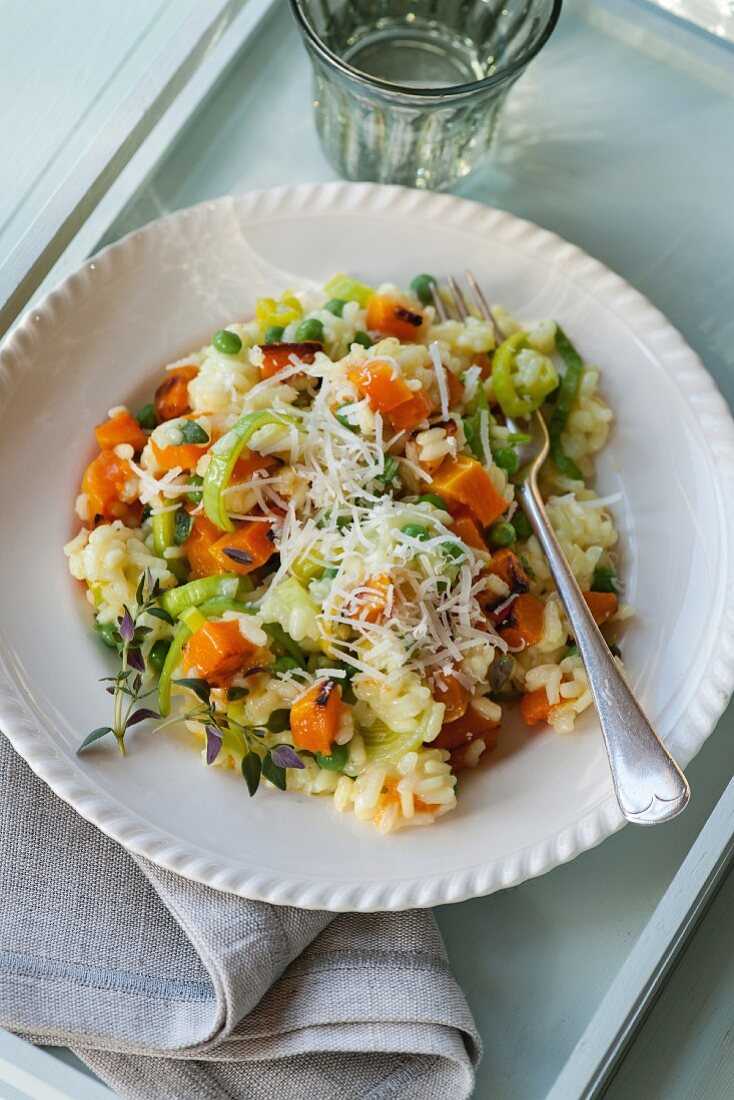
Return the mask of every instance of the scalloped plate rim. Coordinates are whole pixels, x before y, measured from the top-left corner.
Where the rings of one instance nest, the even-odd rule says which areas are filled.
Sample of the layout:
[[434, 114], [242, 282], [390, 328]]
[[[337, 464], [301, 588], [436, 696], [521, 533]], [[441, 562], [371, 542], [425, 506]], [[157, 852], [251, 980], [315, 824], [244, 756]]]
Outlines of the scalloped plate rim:
[[[515, 853], [454, 872], [378, 884], [263, 875], [182, 844], [98, 790], [70, 761], [54, 759], [8, 671], [0, 662], [0, 726], [17, 751], [58, 796], [105, 833], [131, 851], [191, 880], [255, 900], [334, 912], [390, 910], [430, 906], [484, 895], [546, 872], [600, 843], [625, 823], [613, 797], [600, 799], [570, 827], [530, 844]], [[704, 365], [667, 318], [637, 290], [595, 258], [553, 232], [503, 210], [456, 196], [410, 190], [393, 185], [335, 182], [266, 188], [206, 201], [168, 215], [130, 233], [82, 263], [26, 312], [0, 345], [0, 414], [9, 392], [22, 376], [23, 347], [34, 343], [42, 322], [53, 323], [56, 307], [71, 308], [84, 294], [92, 272], [133, 252], [134, 246], [149, 241], [156, 232], [175, 232], [232, 205], [252, 222], [263, 204], [269, 217], [298, 214], [313, 200], [330, 201], [332, 212], [354, 214], [369, 210], [386, 217], [411, 214], [411, 208], [435, 206], [457, 226], [470, 217], [482, 219], [486, 228], [511, 230], [513, 236], [556, 251], [564, 260], [563, 276], [574, 283], [573, 268], [582, 265], [605, 283], [605, 292], [617, 295], [636, 310], [635, 337], [644, 341], [665, 339], [670, 347], [658, 349], [657, 356], [676, 355], [673, 382], [683, 392], [682, 372], [686, 374], [685, 392], [695, 391], [699, 407], [693, 412], [700, 425], [706, 417], [708, 455], [719, 476], [717, 488], [726, 499], [725, 474], [734, 481], [734, 426], [729, 409]], [[678, 717], [669, 741], [685, 767], [713, 730], [734, 689], [734, 599], [731, 519], [727, 527], [728, 599], [722, 611], [722, 634], [719, 648], [688, 709]]]

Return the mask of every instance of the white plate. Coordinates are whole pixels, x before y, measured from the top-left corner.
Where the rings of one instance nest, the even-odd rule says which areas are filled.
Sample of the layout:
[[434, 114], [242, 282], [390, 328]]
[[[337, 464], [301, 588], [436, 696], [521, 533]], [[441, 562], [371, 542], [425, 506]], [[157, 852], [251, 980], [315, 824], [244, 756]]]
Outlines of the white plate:
[[622, 539], [627, 596], [640, 612], [623, 641], [631, 682], [679, 760], [686, 765], [711, 731], [732, 689], [734, 431], [727, 408], [697, 358], [664, 318], [631, 287], [570, 244], [508, 214], [455, 198], [379, 186], [336, 183], [259, 192], [203, 205], [168, 217], [121, 241], [78, 270], [31, 312], [4, 345], [0, 362], [0, 726], [37, 773], [81, 814], [129, 848], [190, 878], [246, 896], [296, 906], [367, 910], [426, 906], [490, 892], [535, 876], [599, 842], [621, 825], [596, 719], [588, 712], [574, 736], [507, 734], [508, 748], [492, 765], [462, 776], [458, 809], [431, 827], [386, 837], [334, 811], [329, 801], [264, 790], [251, 800], [235, 774], [205, 770], [184, 735], [136, 732], [124, 760], [110, 743], [77, 758], [79, 738], [108, 719], [106, 697], [96, 679], [109, 672], [106, 654], [91, 630], [88, 606], [68, 574], [61, 546], [76, 530], [72, 506], [82, 470], [93, 454], [92, 428], [116, 402], [144, 403], [162, 366], [205, 341], [222, 324], [251, 313], [256, 295], [279, 278], [252, 251], [278, 267], [319, 281], [340, 268], [373, 282], [389, 278], [404, 284], [418, 271], [460, 272], [469, 261], [489, 295], [523, 319], [557, 316], [587, 359], [603, 367], [603, 390], [618, 417], [613, 436], [599, 463], [598, 489], [625, 494], [614, 510]]

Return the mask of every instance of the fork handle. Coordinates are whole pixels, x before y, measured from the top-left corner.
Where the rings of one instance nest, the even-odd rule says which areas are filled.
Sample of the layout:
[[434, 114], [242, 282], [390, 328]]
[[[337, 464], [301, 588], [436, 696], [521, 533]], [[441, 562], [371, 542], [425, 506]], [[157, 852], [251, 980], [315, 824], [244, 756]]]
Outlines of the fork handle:
[[661, 741], [639, 705], [614, 659], [596, 623], [571, 570], [548, 518], [535, 478], [531, 474], [519, 488], [519, 498], [548, 562], [552, 576], [568, 617], [580, 655], [586, 669], [589, 687], [596, 705], [609, 759], [615, 791], [622, 812], [629, 821], [639, 824], [656, 824], [671, 818], [683, 810], [689, 799], [690, 791], [686, 778]]

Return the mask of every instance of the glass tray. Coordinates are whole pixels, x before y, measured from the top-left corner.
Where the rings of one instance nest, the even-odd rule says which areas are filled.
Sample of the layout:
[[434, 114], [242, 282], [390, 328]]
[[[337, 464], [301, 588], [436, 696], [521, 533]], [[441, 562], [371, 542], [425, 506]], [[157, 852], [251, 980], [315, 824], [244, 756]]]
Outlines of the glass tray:
[[[709, 36], [647, 3], [630, 0], [567, 0], [557, 32], [511, 95], [490, 162], [458, 193], [513, 211], [560, 234], [617, 270], [668, 315], [703, 359], [731, 405], [734, 395], [731, 257], [734, 253], [734, 194], [725, 165], [734, 164], [734, 52], [724, 37]], [[452, 964], [472, 1008], [486, 1046], [475, 1095], [482, 1100], [571, 1100], [598, 1095], [648, 1008], [659, 984], [727, 867], [734, 820], [734, 789], [726, 789], [734, 770], [734, 720], [731, 708], [688, 771], [694, 796], [683, 817], [657, 830], [625, 829], [591, 852], [537, 880], [492, 896], [437, 910]], [[55, 281], [83, 255], [166, 212], [223, 194], [279, 184], [334, 178], [317, 144], [311, 114], [309, 65], [283, 1], [259, 6], [258, 19], [227, 40], [230, 55], [192, 79], [111, 190], [105, 188], [48, 281]], [[628, 1080], [608, 1088], [614, 1100], [633, 1095]]]

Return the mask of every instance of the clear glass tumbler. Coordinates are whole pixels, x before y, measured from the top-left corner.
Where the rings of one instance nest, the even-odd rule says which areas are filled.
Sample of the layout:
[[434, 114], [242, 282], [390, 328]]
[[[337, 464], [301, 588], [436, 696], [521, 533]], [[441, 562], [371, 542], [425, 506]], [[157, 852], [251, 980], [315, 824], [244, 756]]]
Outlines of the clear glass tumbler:
[[444, 190], [474, 170], [487, 153], [502, 104], [511, 86], [549, 38], [560, 14], [562, 0], [289, 0], [310, 54], [314, 71], [314, 101], [317, 128], [326, 155], [340, 174], [349, 179], [399, 183], [419, 188]]

